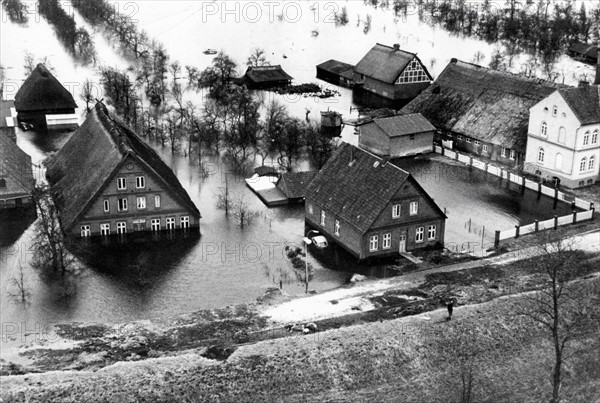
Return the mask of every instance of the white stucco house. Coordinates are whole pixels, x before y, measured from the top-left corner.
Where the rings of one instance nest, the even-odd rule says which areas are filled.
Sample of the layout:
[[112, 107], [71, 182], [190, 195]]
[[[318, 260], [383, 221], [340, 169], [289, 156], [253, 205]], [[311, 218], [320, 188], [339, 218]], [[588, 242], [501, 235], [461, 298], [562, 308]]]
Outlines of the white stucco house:
[[581, 82], [579, 87], [573, 88], [558, 89], [538, 103], [530, 108], [526, 154], [524, 167], [525, 171], [536, 174], [545, 179], [559, 178], [562, 185], [573, 188], [589, 185], [599, 181], [600, 137], [600, 86]]

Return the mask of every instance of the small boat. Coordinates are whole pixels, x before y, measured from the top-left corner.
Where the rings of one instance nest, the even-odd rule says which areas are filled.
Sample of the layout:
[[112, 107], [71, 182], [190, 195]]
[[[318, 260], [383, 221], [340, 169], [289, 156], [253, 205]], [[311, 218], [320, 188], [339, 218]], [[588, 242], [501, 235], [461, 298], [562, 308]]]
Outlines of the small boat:
[[317, 37], [319, 35], [319, 31], [315, 29], [316, 30], [312, 30], [311, 34], [313, 37]]
[[218, 53], [218, 51], [214, 49], [206, 49], [206, 50], [202, 52], [207, 55], [213, 55]]

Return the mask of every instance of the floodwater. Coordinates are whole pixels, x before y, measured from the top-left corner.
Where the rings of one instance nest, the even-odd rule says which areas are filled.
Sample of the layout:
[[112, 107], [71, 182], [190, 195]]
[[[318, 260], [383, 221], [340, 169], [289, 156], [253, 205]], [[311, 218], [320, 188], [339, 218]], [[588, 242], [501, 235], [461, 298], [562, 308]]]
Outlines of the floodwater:
[[[201, 178], [197, 159], [170, 154], [170, 150], [155, 146], [174, 171], [202, 213], [200, 237], [114, 247], [106, 249], [94, 244], [82, 258], [88, 268], [75, 278], [66, 298], [58, 284], [43, 279], [29, 266], [34, 228], [29, 222], [12, 223], [2, 222], [3, 241], [0, 258], [1, 313], [3, 322], [13, 321], [30, 325], [62, 321], [115, 322], [167, 316], [190, 311], [252, 301], [278, 282], [272, 275], [278, 267], [290, 267], [284, 253], [286, 244], [301, 246], [304, 223], [302, 206], [268, 209], [246, 188], [245, 183], [215, 156], [204, 156], [203, 162], [211, 174], [205, 179]], [[419, 23], [415, 15], [396, 20], [391, 12], [366, 6], [360, 1], [334, 2], [292, 2], [280, 3], [171, 1], [114, 2], [123, 11], [134, 17], [150, 36], [164, 43], [172, 59], [201, 68], [208, 66], [212, 59], [201, 52], [208, 47], [223, 50], [242, 66], [253, 48], [263, 47], [271, 64], [280, 64], [299, 83], [315, 81], [315, 65], [332, 58], [355, 64], [377, 42], [386, 44], [399, 43], [403, 49], [417, 53], [435, 78], [453, 56], [469, 62], [478, 50], [489, 58], [495, 47], [480, 41], [457, 37]], [[446, 240], [450, 243], [477, 242], [481, 236], [475, 229], [485, 226], [487, 230], [503, 229], [531, 221], [538, 212], [544, 217], [555, 214], [543, 201], [531, 208], [528, 203], [536, 197], [506, 190], [499, 184], [470, 175], [457, 193], [456, 183], [448, 179], [436, 180], [419, 173], [446, 169], [434, 162], [414, 161], [406, 166], [448, 213]], [[37, 58], [48, 57], [57, 76], [73, 94], [82, 111], [84, 106], [78, 95], [85, 78], [98, 81], [96, 68], [75, 65], [56, 40], [52, 28], [43, 19], [33, 16], [25, 28], [3, 21], [0, 27], [2, 63], [6, 70], [5, 98], [12, 98], [24, 78], [22, 65], [25, 48]], [[354, 105], [350, 90], [340, 88], [341, 97], [326, 99], [265, 94], [283, 101], [294, 116], [317, 119], [320, 110], [334, 110], [348, 116]], [[256, 213], [252, 224], [242, 230], [232, 217], [216, 208], [217, 195], [226, 180], [232, 194], [242, 196]], [[18, 144], [38, 163], [62, 146], [69, 136], [64, 133], [47, 136], [18, 132]], [[351, 274], [348, 267], [322, 263], [310, 254], [309, 261], [316, 269], [310, 288], [321, 291], [345, 284]], [[100, 64], [125, 68], [128, 64], [97, 31], [94, 36]], [[18, 277], [22, 269], [30, 296], [27, 304], [16, 303], [8, 296], [14, 289], [11, 279]], [[350, 22], [345, 27], [336, 27], [330, 18], [333, 7], [347, 5]], [[283, 290], [295, 294], [304, 293], [304, 287], [291, 272]], [[576, 72], [592, 68], [564, 58], [561, 63]], [[351, 127], [345, 127], [342, 140], [357, 144]], [[363, 23], [367, 15], [372, 15], [372, 29], [364, 34]], [[259, 17], [245, 4], [256, 4], [262, 13]], [[202, 99], [199, 94], [188, 94], [191, 99]], [[97, 98], [103, 97], [98, 83]], [[472, 233], [465, 227], [469, 219]]]

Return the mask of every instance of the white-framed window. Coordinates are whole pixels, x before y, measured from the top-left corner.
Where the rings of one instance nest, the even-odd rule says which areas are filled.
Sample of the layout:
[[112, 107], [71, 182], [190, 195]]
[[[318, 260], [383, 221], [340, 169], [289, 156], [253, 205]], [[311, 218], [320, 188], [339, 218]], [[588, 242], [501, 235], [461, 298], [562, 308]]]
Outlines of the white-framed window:
[[436, 238], [436, 234], [437, 230], [436, 225], [429, 225], [428, 228], [428, 240], [433, 240]]
[[370, 236], [369, 246], [369, 250], [371, 251], [375, 251], [378, 250], [378, 235], [374, 235]]
[[467, 143], [471, 143], [472, 141], [472, 139], [468, 137], [465, 138], [465, 139]]
[[340, 234], [340, 224], [339, 220], [336, 219], [334, 225], [334, 231], [335, 235], [339, 236]]
[[416, 229], [415, 238], [415, 242], [420, 243], [418, 242], [423, 242], [424, 238], [424, 227], [419, 227], [417, 228]]
[[110, 204], [109, 200], [104, 200], [103, 203], [104, 212], [109, 212], [110, 210]]
[[145, 196], [141, 196], [136, 198], [137, 204], [137, 209], [145, 209], [146, 207], [146, 198]]
[[166, 218], [166, 226], [167, 230], [171, 230], [175, 229], [175, 218], [173, 217], [170, 217]]
[[392, 235], [391, 233], [387, 233], [383, 235], [382, 249], [390, 249], [391, 247], [391, 239]]
[[552, 111], [552, 116], [556, 117], [558, 113], [558, 109], [556, 105], [554, 105]]
[[190, 224], [190, 221], [189, 216], [182, 216], [180, 219], [180, 227], [183, 229], [188, 229]]
[[513, 160], [516, 158], [516, 151], [512, 149], [511, 149], [509, 153], [509, 158]]
[[82, 225], [81, 228], [81, 237], [87, 237], [91, 236], [91, 232], [90, 225]]
[[585, 157], [581, 159], [580, 164], [580, 172], [584, 172], [586, 171], [587, 163], [587, 158]]
[[117, 234], [124, 234], [128, 231], [127, 230], [126, 222], [117, 222]]
[[594, 144], [598, 143], [598, 130], [596, 129], [593, 133], [591, 139], [591, 143]]
[[125, 190], [126, 188], [126, 178], [124, 178], [120, 177], [122, 178], [117, 178], [117, 189], [120, 190]]
[[110, 223], [104, 223], [100, 225], [100, 231], [101, 235], [105, 236], [110, 235]]
[[410, 215], [416, 215], [418, 212], [418, 202], [416, 201], [414, 201], [410, 203], [410, 212], [409, 210]]
[[562, 144], [564, 144], [566, 140], [566, 128], [564, 127], [560, 127], [559, 129], [558, 142]]
[[136, 188], [141, 189], [141, 188], [145, 188], [145, 177], [143, 176], [140, 176], [136, 177]]
[[155, 208], [160, 208], [161, 206], [161, 199], [160, 195], [155, 195], [154, 200]]
[[545, 137], [547, 136], [547, 124], [546, 122], [542, 122], [541, 129], [541, 135]]
[[589, 160], [588, 166], [588, 170], [590, 171], [594, 170], [595, 166], [595, 156], [591, 156]]
[[151, 222], [151, 230], [154, 231], [160, 231], [160, 226], [161, 226], [160, 222], [160, 218], [156, 219], [152, 219]]
[[462, 135], [458, 135], [457, 138], [457, 139], [462, 141], [463, 140], [463, 136]]
[[501, 151], [501, 156], [505, 158], [509, 157], [510, 151], [510, 149], [503, 147]]
[[399, 218], [401, 215], [401, 204], [394, 204], [392, 210], [392, 218]]
[[127, 198], [121, 198], [119, 199], [118, 200], [118, 211], [127, 211], [128, 209], [128, 207]]
[[590, 132], [588, 131], [587, 130], [584, 134], [583, 139], [583, 146], [585, 146], [589, 145], [590, 136]]
[[474, 143], [477, 147], [478, 146], [481, 144], [479, 140], [475, 140]]
[[545, 152], [543, 148], [539, 148], [538, 151], [538, 155], [537, 159], [538, 163], [544, 163]]
[[324, 210], [321, 210], [320, 221], [320, 225], [325, 225], [325, 222], [326, 214]]
[[482, 151], [484, 152], [488, 152], [488, 146], [484, 144], [482, 147]]

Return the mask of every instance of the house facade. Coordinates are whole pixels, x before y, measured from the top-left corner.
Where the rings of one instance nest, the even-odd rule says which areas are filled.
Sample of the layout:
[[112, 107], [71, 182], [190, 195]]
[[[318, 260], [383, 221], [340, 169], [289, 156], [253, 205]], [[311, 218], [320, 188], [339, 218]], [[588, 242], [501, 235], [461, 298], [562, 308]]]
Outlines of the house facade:
[[0, 210], [33, 206], [33, 192], [35, 183], [33, 178], [31, 157], [18, 147], [14, 141], [10, 139], [7, 135], [0, 133]]
[[446, 216], [410, 174], [396, 166], [366, 151], [344, 142], [306, 189], [305, 218], [307, 224], [360, 260], [397, 256], [405, 252], [427, 247], [442, 247], [444, 240], [445, 222]]
[[430, 85], [433, 79], [417, 55], [400, 49], [398, 43], [391, 47], [377, 43], [359, 62], [354, 69], [354, 79], [355, 85], [366, 91], [392, 101], [409, 100], [416, 97], [422, 91]]
[[415, 114], [401, 115], [384, 118], [376, 118], [371, 122], [359, 127], [359, 147], [380, 156], [388, 156], [392, 158], [401, 157], [412, 155], [429, 153], [433, 151], [434, 134], [436, 130], [434, 126], [430, 123], [420, 114]]
[[599, 86], [581, 83], [579, 88], [560, 89], [554, 92], [531, 108], [530, 113], [525, 171], [546, 179], [559, 178], [561, 184], [571, 188], [579, 187], [592, 184], [599, 181], [600, 140], [600, 105]]
[[118, 120], [110, 115], [103, 103], [98, 103], [88, 115], [84, 123], [56, 155], [48, 163], [47, 175], [55, 201], [59, 209], [62, 229], [68, 235], [74, 237], [108, 236], [116, 234], [123, 235], [134, 232], [152, 232], [182, 230], [186, 231], [199, 228], [200, 213], [171, 170], [154, 151]]
[[529, 109], [534, 105], [562, 86], [534, 78], [528, 78], [452, 59], [431, 87], [425, 90], [402, 109], [401, 113], [420, 113], [437, 128], [436, 140], [445, 144], [451, 143], [454, 149], [516, 169], [521, 169], [525, 160], [529, 114]]

